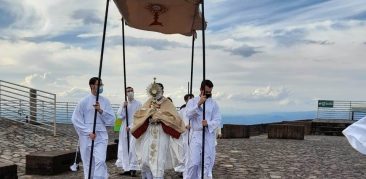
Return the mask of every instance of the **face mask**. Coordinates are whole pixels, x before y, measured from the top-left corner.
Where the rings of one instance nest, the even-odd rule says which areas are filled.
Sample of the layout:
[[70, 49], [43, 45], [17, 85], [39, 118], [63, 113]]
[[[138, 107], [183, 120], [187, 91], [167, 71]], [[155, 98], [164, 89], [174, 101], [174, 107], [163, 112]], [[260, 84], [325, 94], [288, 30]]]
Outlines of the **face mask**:
[[205, 94], [206, 98], [211, 98], [212, 96], [212, 94], [211, 93], [207, 93]]
[[162, 93], [158, 93], [155, 98], [157, 100], [158, 100], [163, 96]]
[[127, 92], [127, 96], [129, 100], [135, 99], [134, 98], [134, 92]]
[[99, 93], [100, 95], [103, 91], [103, 87], [100, 87], [99, 89]]

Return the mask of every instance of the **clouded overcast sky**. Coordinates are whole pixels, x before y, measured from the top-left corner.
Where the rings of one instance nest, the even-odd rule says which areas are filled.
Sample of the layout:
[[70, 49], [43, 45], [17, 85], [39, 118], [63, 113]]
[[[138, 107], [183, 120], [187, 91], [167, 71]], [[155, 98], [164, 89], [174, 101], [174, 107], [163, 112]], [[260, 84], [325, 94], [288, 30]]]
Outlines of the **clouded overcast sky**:
[[[206, 36], [207, 78], [214, 82], [214, 97], [218, 100], [224, 114], [248, 114], [270, 112], [316, 110], [316, 99], [353, 100], [366, 100], [365, 88], [366, 84], [366, 0], [206, 0], [206, 18], [208, 25]], [[91, 76], [97, 76], [103, 27], [105, 0], [0, 0], [0, 79], [56, 93], [60, 101], [77, 101], [88, 92], [88, 81]], [[146, 97], [145, 88], [155, 77], [165, 85], [166, 96], [171, 96], [178, 107], [182, 104], [190, 73], [191, 38], [180, 35], [163, 35], [158, 33], [138, 30], [126, 27], [127, 84], [135, 88], [137, 99], [144, 101]], [[119, 103], [123, 98], [123, 76], [120, 15], [113, 1], [111, 1], [108, 23], [104, 66], [102, 77], [105, 85], [104, 94], [114, 103]], [[201, 32], [198, 32], [198, 38], [196, 42], [194, 92], [197, 96], [202, 74]]]

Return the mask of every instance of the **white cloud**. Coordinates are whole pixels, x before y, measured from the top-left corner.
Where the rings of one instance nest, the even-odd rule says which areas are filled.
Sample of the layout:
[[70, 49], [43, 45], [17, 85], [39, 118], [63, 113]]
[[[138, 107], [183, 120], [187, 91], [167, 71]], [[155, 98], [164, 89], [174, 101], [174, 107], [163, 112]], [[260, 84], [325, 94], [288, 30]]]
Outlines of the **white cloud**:
[[58, 97], [57, 95], [58, 100], [65, 102], [76, 102], [83, 98], [85, 96], [90, 93], [90, 89], [86, 88], [72, 88], [60, 93], [59, 93]]
[[267, 100], [280, 99], [288, 96], [288, 91], [283, 88], [281, 88], [275, 89], [269, 86], [268, 86], [264, 88], [258, 88], [254, 90], [251, 94], [251, 98], [254, 100]]
[[283, 87], [277, 87], [277, 88], [269, 86], [265, 86], [267, 87], [260, 87], [247, 92], [235, 93], [228, 94], [223, 92], [213, 92], [215, 99], [221, 100], [219, 101], [226, 100], [239, 101], [243, 103], [264, 102], [281, 102], [281, 100], [283, 105], [285, 100], [289, 101], [287, 100], [290, 96], [289, 90]]
[[52, 73], [46, 73], [40, 74], [36, 73], [25, 77], [24, 82], [20, 83], [23, 85], [31, 87], [39, 87], [43, 88], [49, 86], [60, 86], [67, 85], [66, 81], [63, 79], [59, 79], [52, 75]]

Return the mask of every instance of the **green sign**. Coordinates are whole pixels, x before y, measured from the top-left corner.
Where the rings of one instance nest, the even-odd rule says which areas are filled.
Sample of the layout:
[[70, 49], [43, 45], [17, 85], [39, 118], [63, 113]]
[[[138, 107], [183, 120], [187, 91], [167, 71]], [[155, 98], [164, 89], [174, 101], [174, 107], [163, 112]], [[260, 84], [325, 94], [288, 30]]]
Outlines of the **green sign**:
[[334, 101], [328, 100], [318, 100], [318, 107], [320, 107], [333, 108], [334, 104]]

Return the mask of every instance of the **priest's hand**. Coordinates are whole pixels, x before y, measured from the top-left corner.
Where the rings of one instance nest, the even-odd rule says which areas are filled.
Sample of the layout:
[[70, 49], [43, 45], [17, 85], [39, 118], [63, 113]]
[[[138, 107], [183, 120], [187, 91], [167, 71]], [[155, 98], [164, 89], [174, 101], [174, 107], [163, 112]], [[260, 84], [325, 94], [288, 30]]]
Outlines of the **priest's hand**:
[[202, 124], [204, 127], [208, 126], [207, 120], [202, 120]]
[[186, 125], [186, 129], [189, 130], [191, 128], [190, 125]]
[[128, 127], [126, 127], [126, 131], [129, 131], [131, 129]]
[[126, 100], [123, 104], [124, 109], [128, 104], [128, 102]]
[[157, 122], [160, 121], [161, 117], [162, 119], [162, 115], [161, 111], [158, 111], [152, 115], [152, 120], [153, 122]]
[[96, 134], [92, 133], [91, 134], [90, 132], [89, 137], [91, 140], [95, 140], [96, 136]]

